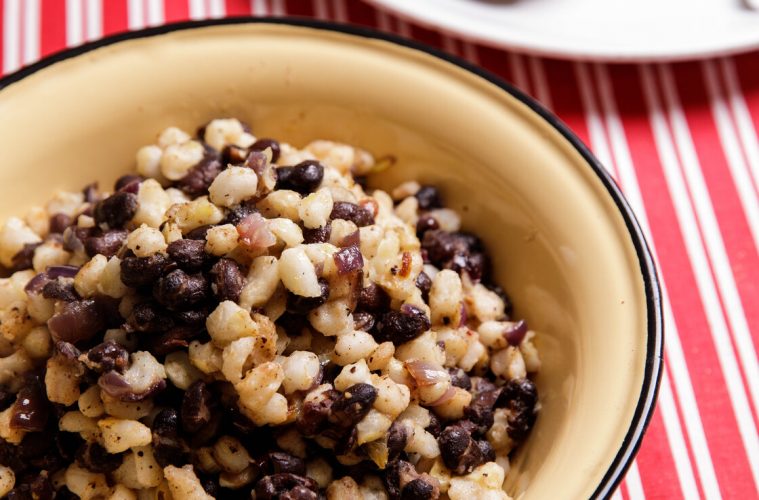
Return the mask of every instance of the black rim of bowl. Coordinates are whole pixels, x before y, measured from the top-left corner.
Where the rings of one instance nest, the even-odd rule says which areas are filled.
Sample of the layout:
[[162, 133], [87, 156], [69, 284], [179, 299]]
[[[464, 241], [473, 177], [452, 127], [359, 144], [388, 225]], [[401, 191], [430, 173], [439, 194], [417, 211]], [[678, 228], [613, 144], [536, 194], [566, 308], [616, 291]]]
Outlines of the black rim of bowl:
[[623, 217], [637, 254], [645, 289], [648, 326], [646, 363], [643, 383], [632, 421], [619, 450], [591, 497], [598, 498], [609, 497], [620, 482], [635, 456], [654, 410], [662, 370], [663, 322], [660, 288], [655, 265], [644, 235], [632, 210], [615, 182], [585, 144], [557, 117], [532, 98], [494, 74], [454, 56], [421, 43], [365, 27], [303, 18], [281, 17], [235, 17], [222, 19], [182, 22], [114, 35], [56, 53], [0, 79], [0, 91], [12, 84], [53, 64], [99, 48], [123, 41], [160, 35], [176, 31], [213, 26], [241, 24], [274, 24], [319, 29], [386, 41], [428, 54], [464, 69], [486, 80], [522, 102], [562, 134], [582, 156], [604, 185]]

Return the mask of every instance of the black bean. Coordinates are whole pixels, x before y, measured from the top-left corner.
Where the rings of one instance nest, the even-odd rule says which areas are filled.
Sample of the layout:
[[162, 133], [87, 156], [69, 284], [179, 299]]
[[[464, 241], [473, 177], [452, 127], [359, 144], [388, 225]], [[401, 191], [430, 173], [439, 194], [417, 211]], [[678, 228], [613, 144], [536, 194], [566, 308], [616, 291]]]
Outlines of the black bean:
[[464, 416], [477, 426], [477, 433], [484, 435], [492, 426], [494, 421], [494, 408], [501, 392], [501, 388], [476, 392], [469, 405], [464, 410]]
[[[55, 494], [47, 469], [40, 472], [22, 480], [17, 480], [15, 487], [4, 497], [8, 500], [52, 500]], [[59, 494], [55, 498], [62, 498]]]
[[151, 336], [148, 342], [150, 349], [154, 354], [163, 355], [188, 347], [190, 342], [201, 336], [202, 332], [202, 328], [195, 325], [178, 325], [159, 335], [155, 335]]
[[123, 192], [118, 192], [97, 203], [94, 210], [94, 218], [97, 223], [105, 223], [112, 228], [120, 228], [127, 222], [133, 218], [138, 208], [138, 200], [135, 194]]
[[128, 235], [128, 231], [123, 229], [114, 229], [107, 231], [98, 233], [88, 237], [84, 241], [84, 246], [87, 253], [90, 257], [100, 254], [109, 258], [115, 255], [121, 248], [125, 242]]
[[47, 398], [46, 393], [37, 377], [31, 377], [26, 384], [19, 391], [11, 413], [11, 417], [10, 426], [13, 428], [22, 429], [28, 432], [40, 432], [45, 429], [50, 413], [50, 404]]
[[443, 430], [438, 440], [443, 461], [448, 468], [456, 474], [468, 474], [476, 467], [487, 461], [487, 458], [478, 444], [471, 436], [471, 431], [462, 425], [452, 425]]
[[524, 440], [535, 423], [536, 417], [535, 406], [537, 403], [537, 390], [535, 384], [530, 380], [525, 378], [523, 379], [512, 379], [505, 385], [503, 391], [496, 404], [499, 407], [508, 407], [510, 410], [507, 421], [508, 425], [508, 434], [513, 440], [518, 442]]
[[439, 224], [437, 220], [433, 216], [428, 214], [424, 214], [419, 217], [417, 221], [416, 228], [416, 232], [417, 236], [421, 239], [426, 232], [439, 229]]
[[495, 461], [495, 452], [491, 444], [486, 439], [482, 439], [477, 441], [476, 442], [481, 452], [484, 457], [485, 462]]
[[187, 457], [189, 451], [186, 445], [180, 436], [180, 420], [177, 410], [172, 408], [162, 410], [155, 416], [152, 426], [152, 440], [153, 452], [157, 462], [163, 467], [170, 465], [180, 466], [186, 463]]
[[147, 257], [137, 257], [132, 255], [124, 257], [121, 261], [120, 266], [120, 277], [122, 282], [126, 285], [130, 287], [136, 288], [153, 284], [167, 269], [171, 262], [163, 253], [156, 253]]
[[121, 373], [127, 368], [129, 361], [129, 354], [124, 347], [112, 340], [108, 340], [90, 349], [87, 353], [87, 358], [90, 363], [90, 367], [99, 373], [103, 373], [108, 371], [115, 370]]
[[210, 422], [212, 417], [212, 408], [214, 405], [213, 396], [206, 384], [202, 381], [197, 381], [188, 388], [183, 397], [181, 409], [181, 420], [183, 429], [187, 432], [194, 433]]
[[410, 437], [408, 427], [402, 423], [395, 421], [391, 426], [388, 432], [387, 438], [388, 460], [394, 460], [403, 452], [405, 447], [407, 444]]
[[390, 311], [381, 315], [376, 325], [376, 334], [377, 340], [381, 342], [390, 341], [397, 345], [405, 343], [419, 336], [430, 328], [430, 320], [423, 311], [413, 306], [407, 304], [402, 307], [401, 311]]
[[280, 473], [263, 477], [256, 485], [255, 490], [256, 500], [273, 500], [282, 498], [282, 496], [292, 490], [299, 488], [299, 493], [306, 493], [302, 490], [313, 492], [313, 496], [305, 497], [301, 497], [315, 500], [319, 497], [315, 496], [318, 489], [316, 481], [310, 478], [289, 473]]
[[19, 271], [33, 268], [33, 259], [36, 248], [42, 244], [40, 243], [26, 243], [12, 258], [12, 271]]
[[277, 325], [283, 328], [288, 336], [295, 337], [302, 335], [304, 328], [308, 328], [310, 324], [306, 316], [285, 311], [275, 322]]
[[370, 385], [365, 383], [358, 383], [347, 388], [345, 392], [339, 396], [331, 407], [331, 411], [329, 417], [330, 422], [344, 428], [351, 427], [360, 421], [369, 411], [378, 394], [377, 389]]
[[98, 189], [98, 183], [96, 182], [87, 185], [83, 188], [82, 193], [84, 197], [84, 201], [90, 203], [96, 202], [99, 198]]
[[456, 387], [457, 387], [470, 391], [472, 386], [470, 377], [467, 374], [463, 369], [456, 367], [452, 367], [447, 369], [451, 377], [451, 384]]
[[334, 202], [332, 211], [330, 215], [330, 220], [341, 219], [351, 221], [359, 227], [362, 227], [374, 224], [374, 216], [369, 210], [356, 204], [348, 202]]
[[305, 475], [306, 471], [305, 462], [300, 458], [284, 452], [271, 452], [266, 455], [266, 460], [271, 474], [284, 473], [290, 473], [298, 475]]
[[114, 190], [119, 191], [134, 183], [140, 184], [144, 179], [142, 176], [133, 174], [125, 174], [117, 179], [114, 185]]
[[320, 432], [326, 425], [333, 405], [340, 396], [340, 392], [333, 390], [327, 390], [312, 401], [308, 401], [304, 403], [297, 421], [296, 426], [300, 433], [306, 436], [313, 436]]
[[95, 442], [88, 442], [81, 448], [77, 454], [76, 460], [79, 465], [93, 472], [100, 473], [110, 473], [117, 469], [121, 464], [123, 460], [123, 456], [121, 453], [115, 454], [107, 452], [103, 446]]
[[489, 260], [484, 252], [473, 252], [465, 255], [459, 254], [455, 255], [452, 259], [445, 263], [443, 267], [450, 269], [460, 274], [466, 272], [473, 281], [479, 281], [489, 273]]
[[280, 156], [281, 150], [280, 143], [276, 140], [268, 138], [261, 138], [256, 141], [249, 149], [252, 151], [263, 151], [267, 148], [270, 148], [272, 152], [272, 157], [271, 162], [276, 163]]
[[353, 313], [354, 325], [354, 329], [366, 332], [370, 332], [373, 328], [376, 322], [376, 317], [371, 313], [363, 311], [358, 311]]
[[59, 234], [63, 234], [66, 228], [70, 226], [72, 222], [72, 218], [65, 214], [61, 213], [57, 213], [50, 217], [49, 225], [49, 229], [50, 233]]
[[331, 224], [327, 223], [326, 225], [321, 227], [312, 229], [308, 228], [304, 228], [303, 231], [304, 243], [308, 244], [315, 243], [321, 243], [328, 242], [330, 238], [331, 232]]
[[173, 315], [177, 322], [187, 325], [196, 326], [202, 324], [204, 325], [209, 312], [206, 307], [201, 307], [198, 309], [175, 312]]
[[239, 298], [245, 282], [245, 278], [237, 262], [232, 259], [226, 258], [222, 258], [213, 265], [210, 270], [211, 286], [215, 296], [220, 301], [231, 300], [229, 301], [237, 302]]
[[428, 210], [442, 208], [443, 206], [442, 200], [438, 189], [433, 186], [425, 185], [420, 188], [415, 195], [418, 201], [419, 208], [422, 210]]
[[81, 351], [72, 344], [68, 342], [63, 341], [59, 341], [55, 342], [55, 350], [69, 360], [73, 361], [78, 360], [79, 356], [81, 355]]
[[439, 493], [433, 485], [421, 478], [418, 478], [411, 481], [404, 486], [401, 493], [401, 500], [435, 500], [439, 497]]
[[152, 300], [134, 305], [132, 312], [127, 320], [127, 324], [130, 330], [140, 332], [160, 332], [168, 330], [173, 327], [174, 323], [172, 317], [168, 315], [166, 311]]
[[200, 274], [189, 275], [181, 269], [177, 269], [160, 278], [153, 288], [153, 296], [158, 302], [171, 310], [186, 310], [197, 304], [207, 298], [209, 294], [209, 286], [208, 282], [204, 276]]
[[317, 493], [309, 489], [304, 486], [299, 485], [280, 495], [279, 498], [281, 500], [316, 500], [321, 497]]
[[236, 206], [231, 209], [224, 220], [224, 223], [231, 224], [236, 226], [244, 219], [249, 215], [259, 212], [252, 203], [244, 202]]
[[192, 239], [179, 239], [169, 244], [167, 248], [167, 252], [169, 256], [178, 266], [186, 271], [191, 272], [198, 271], [206, 265], [210, 257], [205, 251], [205, 241]]
[[213, 225], [202, 225], [190, 231], [186, 234], [184, 236], [185, 239], [194, 240], [205, 240], [208, 232]]
[[286, 311], [294, 314], [305, 315], [313, 309], [320, 306], [326, 302], [329, 296], [329, 285], [326, 279], [320, 278], [319, 283], [321, 294], [316, 297], [306, 297], [295, 294], [291, 292], [287, 292], [287, 302]]
[[316, 161], [312, 160], [307, 160], [291, 167], [280, 167], [276, 169], [277, 179], [275, 189], [285, 189], [295, 191], [301, 194], [308, 194], [312, 192], [321, 184], [324, 173], [324, 167]]
[[9, 407], [13, 404], [16, 398], [15, 393], [4, 387], [0, 387], [0, 411], [3, 411]]
[[59, 278], [55, 280], [47, 282], [42, 289], [42, 295], [44, 298], [64, 301], [67, 302], [71, 302], [79, 299], [79, 296], [75, 290], [73, 280], [69, 278]]
[[428, 432], [437, 438], [442, 431], [443, 427], [441, 420], [438, 416], [431, 412], [429, 415], [430, 421], [429, 425], [424, 429]]
[[430, 277], [423, 271], [421, 271], [416, 280], [415, 283], [422, 293], [422, 297], [425, 302], [429, 302], [429, 295], [432, 285], [432, 281]]
[[375, 313], [386, 312], [390, 305], [390, 297], [384, 290], [384, 289], [375, 283], [370, 281], [367, 287], [362, 288], [359, 294], [357, 304], [357, 309]]
[[430, 230], [425, 233], [422, 242], [422, 248], [427, 250], [430, 261], [438, 267], [442, 267], [456, 255], [465, 255], [482, 250], [482, 245], [479, 239], [475, 236], [468, 233], [461, 232], [451, 233], [440, 230]]
[[218, 155], [214, 153], [207, 153], [201, 161], [190, 169], [186, 175], [176, 182], [176, 186], [185, 193], [193, 197], [201, 196], [208, 193], [208, 189], [214, 180], [225, 168], [220, 161]]
[[412, 464], [404, 460], [396, 460], [388, 463], [385, 469], [385, 472], [382, 477], [390, 499], [400, 499], [401, 493], [401, 485], [404, 485], [419, 475]]

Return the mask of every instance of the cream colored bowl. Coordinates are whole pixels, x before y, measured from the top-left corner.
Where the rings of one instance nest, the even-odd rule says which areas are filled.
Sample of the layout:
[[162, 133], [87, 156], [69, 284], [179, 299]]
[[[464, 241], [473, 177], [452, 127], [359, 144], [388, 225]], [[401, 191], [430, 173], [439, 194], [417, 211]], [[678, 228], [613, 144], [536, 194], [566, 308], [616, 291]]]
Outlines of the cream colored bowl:
[[439, 184], [448, 202], [463, 214], [465, 227], [482, 235], [493, 257], [497, 278], [513, 297], [517, 312], [538, 332], [543, 368], [537, 379], [542, 409], [531, 437], [517, 453], [506, 483], [507, 492], [528, 499], [607, 497], [632, 459], [653, 409], [661, 363], [662, 329], [659, 293], [654, 267], [639, 227], [614, 183], [576, 137], [539, 105], [503, 82], [429, 49], [361, 29], [304, 21], [237, 21], [179, 25], [126, 35], [60, 54], [0, 81], [0, 136], [3, 140], [0, 168], [0, 214], [6, 217], [43, 201], [57, 188], [77, 189], [95, 179], [105, 186], [134, 166], [134, 151], [172, 123], [190, 129], [216, 116], [236, 116], [250, 123], [256, 135], [278, 137], [300, 146], [319, 137], [363, 146], [377, 155], [395, 154], [397, 165], [371, 182], [386, 188], [404, 179]]

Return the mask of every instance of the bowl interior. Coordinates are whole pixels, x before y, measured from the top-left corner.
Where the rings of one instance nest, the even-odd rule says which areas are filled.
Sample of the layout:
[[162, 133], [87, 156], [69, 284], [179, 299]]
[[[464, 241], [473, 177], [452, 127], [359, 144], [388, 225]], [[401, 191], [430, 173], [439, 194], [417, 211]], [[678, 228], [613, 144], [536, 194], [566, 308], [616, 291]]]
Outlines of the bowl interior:
[[162, 128], [174, 124], [189, 130], [215, 116], [236, 116], [251, 124], [255, 135], [281, 138], [299, 146], [319, 137], [363, 146], [377, 155], [393, 154], [399, 159], [396, 166], [371, 182], [377, 187], [388, 187], [410, 178], [440, 185], [448, 203], [463, 214], [465, 228], [482, 235], [494, 260], [495, 274], [514, 300], [517, 312], [537, 331], [543, 367], [537, 379], [542, 407], [534, 432], [515, 457], [506, 490], [530, 498], [578, 498], [592, 495], [622, 445], [633, 418], [643, 383], [647, 351], [647, 314], [643, 278], [634, 245], [614, 200], [584, 159], [562, 135], [520, 101], [490, 83], [458, 67], [424, 53], [384, 41], [310, 28], [265, 24], [240, 24], [198, 28], [121, 42], [71, 58], [37, 72], [0, 92], [0, 136], [5, 137], [0, 168], [0, 214], [4, 217], [44, 202], [56, 188], [77, 189], [94, 180], [108, 187], [118, 175], [133, 168], [136, 148], [151, 143]]

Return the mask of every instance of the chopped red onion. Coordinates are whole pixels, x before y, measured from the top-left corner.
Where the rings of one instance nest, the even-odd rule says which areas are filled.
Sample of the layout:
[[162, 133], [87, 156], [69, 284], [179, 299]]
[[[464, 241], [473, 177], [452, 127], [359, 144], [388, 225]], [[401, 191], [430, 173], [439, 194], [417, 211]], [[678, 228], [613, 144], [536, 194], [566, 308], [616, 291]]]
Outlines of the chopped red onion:
[[344, 275], [349, 274], [355, 271], [360, 271], [363, 267], [363, 257], [358, 247], [354, 245], [344, 248], [332, 255], [339, 275]]
[[240, 237], [240, 243], [251, 250], [261, 250], [273, 246], [276, 242], [276, 238], [273, 233], [269, 230], [265, 218], [256, 212], [248, 215], [241, 221], [237, 224], [236, 228]]
[[521, 320], [511, 325], [511, 327], [505, 330], [503, 334], [510, 346], [516, 346], [520, 345], [524, 338], [528, 330], [527, 323], [523, 320]]
[[435, 401], [426, 405], [431, 407], [438, 406], [444, 404], [449, 401], [453, 398], [456, 392], [455, 387], [451, 385], [447, 390], [442, 396]]
[[82, 341], [88, 340], [107, 327], [106, 319], [101, 309], [96, 301], [91, 299], [82, 300], [65, 303], [61, 311], [48, 320], [47, 324], [53, 338], [57, 341], [61, 340], [75, 344]]
[[449, 376], [447, 372], [440, 368], [424, 361], [414, 360], [405, 363], [405, 367], [406, 369], [419, 387], [430, 386], [443, 381], [449, 380]]

